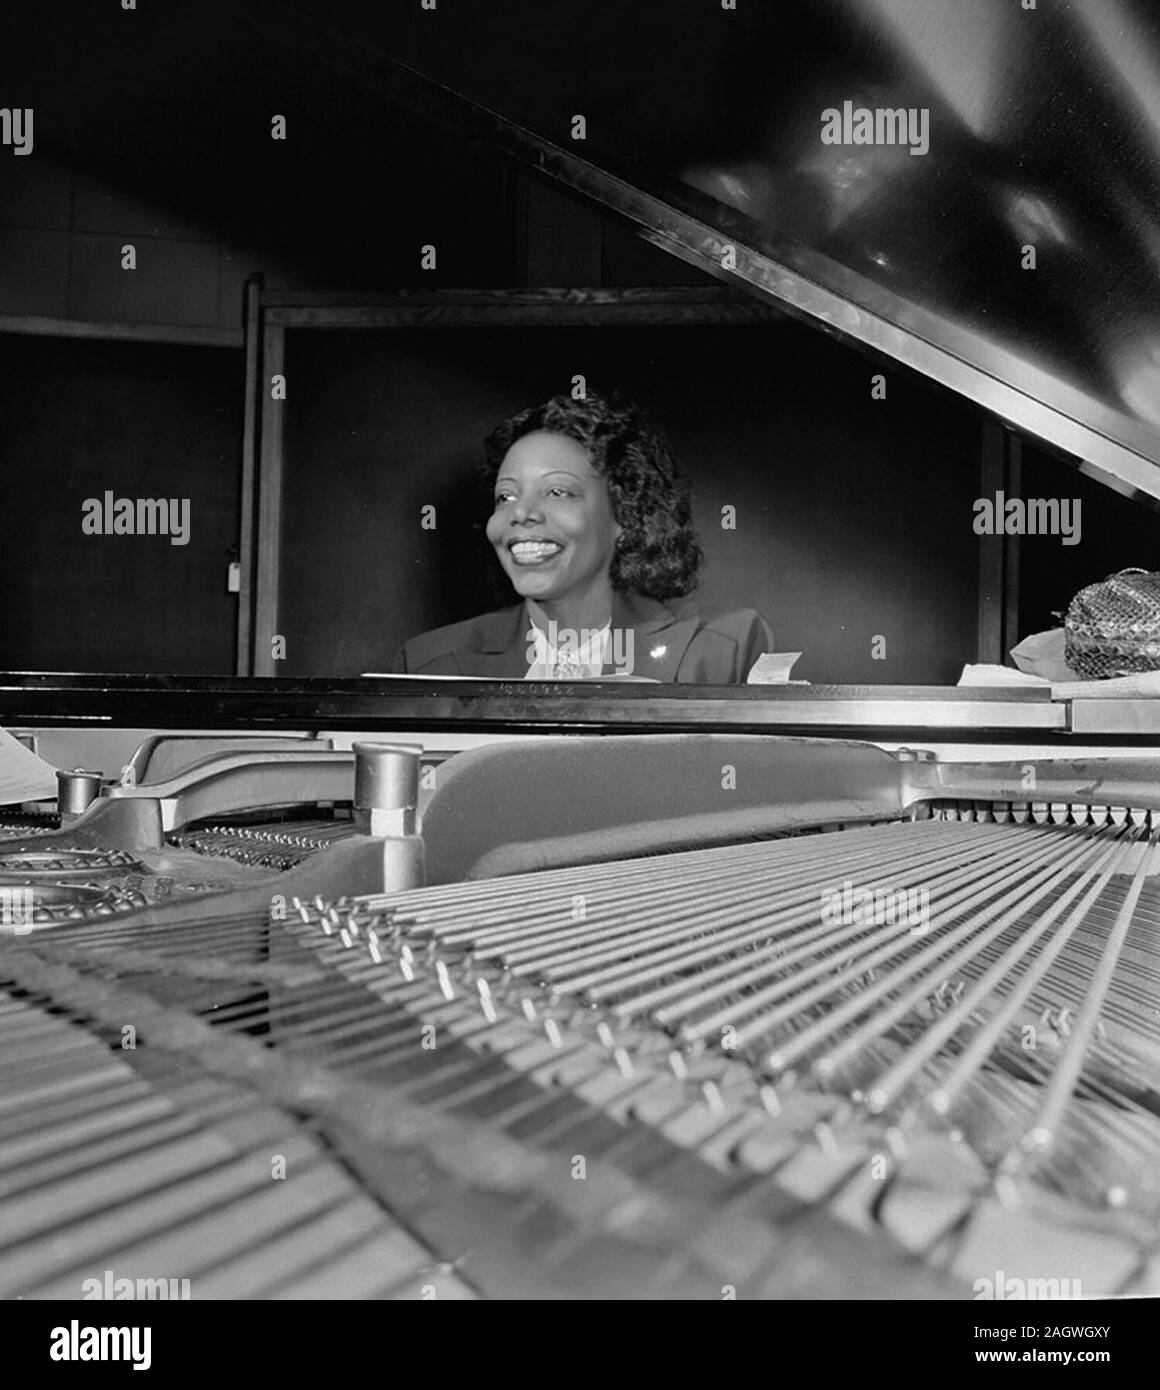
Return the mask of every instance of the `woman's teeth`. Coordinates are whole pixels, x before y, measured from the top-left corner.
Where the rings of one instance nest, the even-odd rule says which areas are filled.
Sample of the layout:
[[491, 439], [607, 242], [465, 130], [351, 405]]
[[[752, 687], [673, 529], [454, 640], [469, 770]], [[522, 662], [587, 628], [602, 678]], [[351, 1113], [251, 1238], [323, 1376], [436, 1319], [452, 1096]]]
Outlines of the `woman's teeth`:
[[537, 564], [555, 555], [562, 548], [559, 544], [551, 542], [538, 542], [526, 541], [513, 544], [510, 548], [510, 552], [515, 563], [519, 565]]

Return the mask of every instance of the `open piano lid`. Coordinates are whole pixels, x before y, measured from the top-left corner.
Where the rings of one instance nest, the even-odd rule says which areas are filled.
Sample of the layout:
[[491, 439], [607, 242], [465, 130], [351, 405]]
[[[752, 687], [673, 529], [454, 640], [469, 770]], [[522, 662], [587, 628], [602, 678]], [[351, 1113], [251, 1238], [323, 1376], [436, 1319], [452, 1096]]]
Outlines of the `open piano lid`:
[[[823, 7], [790, 0], [770, 6], [673, 5], [672, 0], [588, 0], [583, 7], [505, 0], [500, 18], [490, 6], [454, 16], [455, 41], [435, 14], [408, 7], [406, 17], [352, 0], [308, 0], [299, 15], [314, 14], [316, 57], [338, 63], [364, 86], [414, 115], [449, 125], [626, 219], [653, 244], [828, 331], [925, 374], [1056, 449], [1118, 491], [1160, 497], [1160, 29], [1160, 12], [1150, 0], [1078, 0], [1027, 10], [1014, 0], [840, 0]], [[906, 144], [825, 143], [822, 132], [857, 140], [860, 110], [914, 112]], [[585, 139], [573, 139], [573, 116], [585, 115]]]

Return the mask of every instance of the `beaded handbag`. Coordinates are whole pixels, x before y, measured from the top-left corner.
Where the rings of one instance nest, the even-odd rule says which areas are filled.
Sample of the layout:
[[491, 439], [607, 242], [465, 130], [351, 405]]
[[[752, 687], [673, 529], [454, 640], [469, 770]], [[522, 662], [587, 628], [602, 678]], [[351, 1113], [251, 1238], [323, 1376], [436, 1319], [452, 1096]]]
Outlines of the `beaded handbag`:
[[1160, 669], [1160, 574], [1138, 569], [1126, 569], [1081, 590], [1070, 602], [1065, 619], [1065, 657], [1068, 667], [1083, 679], [1105, 678]]

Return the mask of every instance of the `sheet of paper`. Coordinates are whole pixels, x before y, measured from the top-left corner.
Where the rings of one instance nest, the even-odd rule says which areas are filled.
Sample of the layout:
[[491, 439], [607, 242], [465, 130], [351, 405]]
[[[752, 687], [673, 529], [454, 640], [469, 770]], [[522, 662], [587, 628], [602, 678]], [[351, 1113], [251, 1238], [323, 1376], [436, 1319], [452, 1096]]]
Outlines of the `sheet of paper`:
[[32, 801], [56, 799], [58, 790], [54, 767], [33, 753], [8, 732], [0, 728], [0, 804], [11, 804]]
[[[522, 680], [524, 677], [486, 677], [459, 675], [397, 673], [370, 673], [362, 673], [362, 678], [413, 680], [422, 682], [441, 681], [481, 681], [493, 683], [510, 683], [514, 680]], [[622, 683], [626, 682], [641, 683], [660, 683], [654, 678], [631, 675], [607, 675], [598, 677], [569, 677], [569, 683], [579, 680]]]
[[989, 664], [967, 664], [964, 668], [957, 684], [961, 687], [988, 687], [995, 686], [1048, 687], [1051, 683], [1042, 677], [1004, 666]]
[[790, 672], [802, 653], [797, 651], [789, 653], [767, 653], [760, 656], [747, 677], [747, 684], [809, 684], [804, 681], [790, 681]]

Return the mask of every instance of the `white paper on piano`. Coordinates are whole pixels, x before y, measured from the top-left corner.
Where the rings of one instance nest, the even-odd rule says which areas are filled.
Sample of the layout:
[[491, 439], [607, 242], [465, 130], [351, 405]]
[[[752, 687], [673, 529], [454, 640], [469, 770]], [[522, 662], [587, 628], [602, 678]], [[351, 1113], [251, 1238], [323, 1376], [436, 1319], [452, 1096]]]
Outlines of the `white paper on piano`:
[[7, 731], [0, 729], [0, 804], [7, 804], [56, 799], [58, 790], [54, 767], [28, 749]]
[[[486, 677], [463, 675], [407, 673], [381, 673], [370, 672], [361, 674], [363, 678], [413, 680], [422, 682], [441, 681], [479, 681], [507, 684], [525, 679], [521, 676], [509, 677]], [[568, 677], [567, 682], [586, 681], [648, 683], [661, 683], [655, 678], [623, 674], [610, 674], [597, 677]]]
[[1015, 669], [994, 664], [966, 664], [958, 681], [958, 687], [999, 687], [1049, 688], [1051, 683], [1044, 677]]
[[790, 673], [795, 663], [801, 656], [802, 652], [766, 653], [760, 656], [747, 677], [747, 683], [775, 685], [780, 684], [792, 684], [809, 685], [808, 681], [790, 679]]

